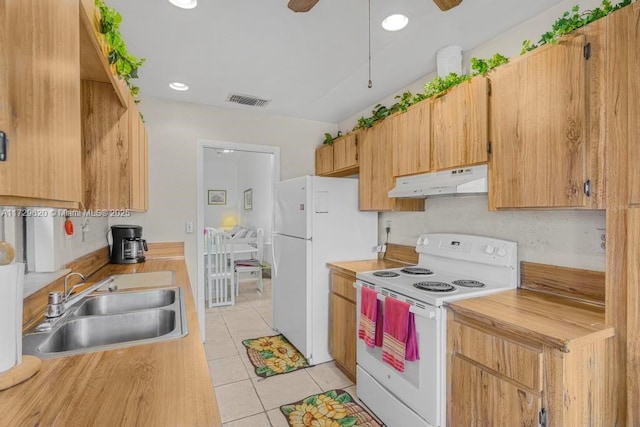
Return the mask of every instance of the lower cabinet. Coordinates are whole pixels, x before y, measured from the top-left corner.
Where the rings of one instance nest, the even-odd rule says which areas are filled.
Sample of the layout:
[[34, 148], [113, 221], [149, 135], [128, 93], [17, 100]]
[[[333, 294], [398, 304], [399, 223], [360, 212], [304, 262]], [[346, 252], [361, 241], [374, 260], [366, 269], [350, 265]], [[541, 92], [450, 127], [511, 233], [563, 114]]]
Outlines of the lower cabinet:
[[329, 342], [331, 355], [334, 357], [336, 365], [355, 383], [356, 369], [356, 331], [357, 327], [356, 306], [356, 292], [353, 284], [356, 280], [355, 275], [350, 275], [339, 272], [332, 271], [331, 278], [330, 311]]
[[565, 426], [569, 427], [586, 425], [601, 426], [608, 425], [609, 412], [605, 404], [606, 356], [607, 342], [604, 338], [573, 345], [569, 348], [562, 349], [528, 339], [526, 334], [520, 335], [476, 324], [474, 320], [449, 311], [447, 376], [448, 388], [448, 426]]

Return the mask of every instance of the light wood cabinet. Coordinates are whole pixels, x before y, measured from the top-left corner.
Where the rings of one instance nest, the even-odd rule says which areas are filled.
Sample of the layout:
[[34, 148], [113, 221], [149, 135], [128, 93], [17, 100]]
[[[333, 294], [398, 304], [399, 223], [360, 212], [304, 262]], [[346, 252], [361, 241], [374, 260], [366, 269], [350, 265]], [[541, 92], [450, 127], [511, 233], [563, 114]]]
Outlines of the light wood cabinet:
[[388, 193], [395, 185], [393, 174], [393, 148], [398, 116], [393, 116], [376, 124], [362, 133], [360, 146], [359, 206], [361, 211], [424, 211], [424, 199], [409, 199], [389, 198]]
[[339, 138], [336, 138], [333, 145], [324, 145], [316, 149], [315, 165], [316, 175], [323, 176], [340, 177], [353, 175], [358, 173], [359, 161], [359, 152], [358, 147], [360, 131], [356, 131]]
[[397, 115], [387, 119], [395, 121], [395, 130], [396, 134], [393, 143], [393, 177], [429, 172], [431, 168], [431, 112], [430, 101], [422, 101], [408, 108], [406, 112]]
[[333, 170], [333, 160], [334, 147], [331, 145], [322, 145], [316, 149], [315, 156], [315, 171], [316, 175], [322, 176], [330, 174]]
[[356, 375], [356, 341], [357, 337], [356, 298], [356, 293], [353, 284], [356, 280], [355, 274], [346, 274], [341, 272], [331, 271], [331, 278], [329, 344], [331, 355], [334, 357], [336, 365], [353, 381], [355, 381]]
[[489, 166], [489, 208], [603, 208], [602, 172], [604, 162], [601, 129], [602, 75], [604, 58], [602, 34], [604, 19], [581, 29], [562, 39], [555, 45], [543, 46], [495, 70], [491, 78], [491, 152]]
[[336, 139], [333, 145], [333, 167], [334, 171], [339, 171], [347, 169], [358, 168], [358, 139], [359, 131], [356, 131]]
[[471, 317], [449, 313], [448, 327], [448, 425], [481, 426], [509, 426], [538, 425], [539, 421], [546, 418], [546, 426], [607, 425], [604, 393], [606, 378], [606, 335], [570, 344], [564, 349], [538, 341], [525, 331], [520, 334], [504, 328], [490, 326], [485, 321], [481, 324]]
[[452, 89], [443, 96], [433, 100], [431, 117], [432, 123], [432, 170], [442, 170], [488, 162], [487, 146], [489, 139], [488, 127], [489, 123], [488, 95], [489, 85], [487, 78], [478, 76], [471, 80], [463, 83]]
[[453, 355], [450, 369], [454, 374], [454, 380], [451, 386], [452, 399], [450, 403], [451, 407], [449, 425], [454, 426], [537, 426], [542, 405], [540, 396], [530, 392], [508, 380], [492, 374], [491, 371], [481, 369], [479, 366], [467, 360]]
[[130, 183], [131, 187], [130, 196], [130, 209], [136, 211], [144, 211], [148, 210], [148, 137], [145, 125], [135, 103], [131, 100], [128, 111], [129, 121], [129, 139], [130, 161]]
[[10, 105], [14, 130], [10, 134], [6, 161], [0, 163], [0, 205], [37, 206], [49, 206], [67, 208], [77, 208], [82, 199], [81, 163], [80, 85], [79, 54], [79, 5], [77, 0], [62, 0], [53, 2], [46, 0], [3, 0], [5, 18], [0, 31], [5, 32], [6, 41], [0, 47], [5, 58], [1, 67], [8, 67], [9, 90], [2, 90], [0, 105], [4, 106], [2, 115], [6, 116], [6, 106]]
[[629, 91], [630, 96], [628, 98], [629, 117], [628, 124], [629, 127], [627, 135], [629, 143], [629, 175], [630, 203], [633, 205], [640, 205], [640, 120], [637, 119], [640, 117], [640, 80], [636, 72], [640, 69], [640, 55], [638, 55], [637, 48], [640, 44], [640, 26], [637, 24], [640, 19], [640, 6], [635, 3], [633, 11], [628, 11], [630, 24], [620, 29], [620, 37], [628, 36], [630, 49], [626, 52], [622, 52], [623, 57], [611, 59], [615, 61], [622, 60], [621, 62], [613, 62], [619, 67], [624, 67], [626, 62], [627, 75]]

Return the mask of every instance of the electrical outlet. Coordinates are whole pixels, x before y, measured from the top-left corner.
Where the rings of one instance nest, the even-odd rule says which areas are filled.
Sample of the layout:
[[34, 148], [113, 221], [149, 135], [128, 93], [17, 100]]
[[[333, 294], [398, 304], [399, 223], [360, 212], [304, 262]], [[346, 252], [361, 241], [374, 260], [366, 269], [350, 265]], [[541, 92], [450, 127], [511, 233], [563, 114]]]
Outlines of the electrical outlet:
[[597, 248], [597, 253], [601, 254], [605, 254], [606, 252], [606, 230], [603, 228], [598, 228], [597, 231], [597, 242], [596, 240]]
[[193, 226], [193, 222], [191, 221], [186, 221], [185, 224], [185, 232], [188, 233], [193, 233], [194, 231]]

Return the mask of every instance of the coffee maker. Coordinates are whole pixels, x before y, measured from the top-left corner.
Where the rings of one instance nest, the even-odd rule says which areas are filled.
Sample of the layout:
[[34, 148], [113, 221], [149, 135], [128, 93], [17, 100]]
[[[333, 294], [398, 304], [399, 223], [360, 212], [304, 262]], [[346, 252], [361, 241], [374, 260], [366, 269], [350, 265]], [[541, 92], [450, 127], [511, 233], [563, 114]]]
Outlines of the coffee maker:
[[145, 251], [148, 251], [146, 240], [142, 239], [142, 227], [134, 225], [116, 225], [111, 227], [112, 240], [113, 242], [110, 248], [110, 263], [119, 264], [140, 263], [145, 261]]

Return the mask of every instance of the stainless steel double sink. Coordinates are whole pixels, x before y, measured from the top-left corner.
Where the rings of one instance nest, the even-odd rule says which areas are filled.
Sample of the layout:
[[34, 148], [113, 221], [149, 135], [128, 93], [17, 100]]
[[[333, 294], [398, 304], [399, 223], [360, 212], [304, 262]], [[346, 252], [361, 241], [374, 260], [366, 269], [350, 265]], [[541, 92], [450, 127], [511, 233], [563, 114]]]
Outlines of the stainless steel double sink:
[[183, 289], [177, 287], [135, 291], [123, 291], [106, 294], [95, 294], [87, 297], [67, 309], [65, 314], [54, 322], [50, 331], [42, 332], [30, 332], [23, 336], [23, 354], [35, 355], [41, 358], [51, 358], [151, 343], [183, 337], [188, 333]]

